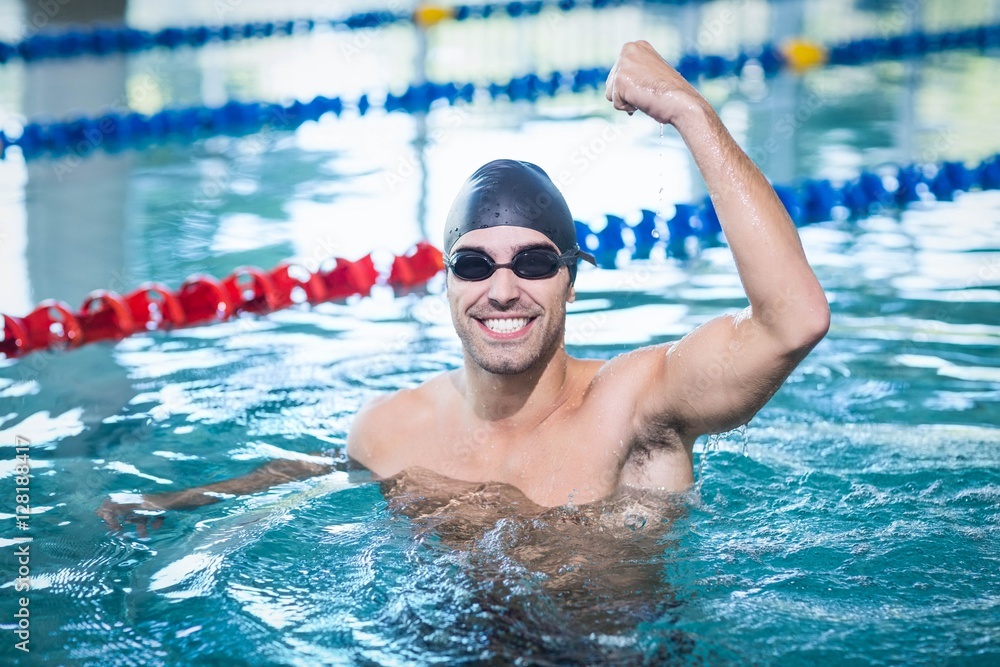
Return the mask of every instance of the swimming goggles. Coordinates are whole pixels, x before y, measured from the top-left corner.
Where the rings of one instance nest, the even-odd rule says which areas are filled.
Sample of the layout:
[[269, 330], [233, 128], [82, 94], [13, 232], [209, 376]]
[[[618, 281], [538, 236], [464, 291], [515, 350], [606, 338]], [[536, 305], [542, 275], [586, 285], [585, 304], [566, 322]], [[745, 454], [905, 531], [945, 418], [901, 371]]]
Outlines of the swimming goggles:
[[562, 255], [549, 248], [530, 248], [517, 252], [509, 263], [497, 263], [488, 255], [477, 250], [458, 250], [445, 260], [445, 264], [457, 278], [467, 281], [482, 281], [493, 275], [498, 268], [510, 268], [518, 278], [533, 280], [545, 279], [554, 276], [562, 266], [575, 263], [580, 255], [579, 248], [574, 248]]

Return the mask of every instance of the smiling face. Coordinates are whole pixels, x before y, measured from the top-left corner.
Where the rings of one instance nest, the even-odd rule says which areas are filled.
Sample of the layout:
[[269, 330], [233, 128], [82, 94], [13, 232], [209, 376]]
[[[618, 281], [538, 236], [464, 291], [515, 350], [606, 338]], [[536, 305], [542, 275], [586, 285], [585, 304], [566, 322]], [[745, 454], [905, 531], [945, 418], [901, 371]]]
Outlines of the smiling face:
[[[519, 278], [508, 268], [497, 269], [490, 277], [480, 281], [466, 281], [458, 278], [449, 270], [447, 280], [449, 301], [454, 325], [467, 357], [487, 372], [503, 375], [519, 374], [545, 364], [563, 344], [565, 328], [566, 303], [573, 300], [574, 294], [566, 267], [560, 267], [559, 272], [549, 278], [533, 280]], [[529, 248], [544, 247], [559, 251], [546, 236], [532, 229], [514, 226], [499, 226], [493, 228], [474, 230], [463, 235], [451, 249], [452, 254], [465, 248], [479, 250], [500, 264], [510, 262], [516, 253]]]

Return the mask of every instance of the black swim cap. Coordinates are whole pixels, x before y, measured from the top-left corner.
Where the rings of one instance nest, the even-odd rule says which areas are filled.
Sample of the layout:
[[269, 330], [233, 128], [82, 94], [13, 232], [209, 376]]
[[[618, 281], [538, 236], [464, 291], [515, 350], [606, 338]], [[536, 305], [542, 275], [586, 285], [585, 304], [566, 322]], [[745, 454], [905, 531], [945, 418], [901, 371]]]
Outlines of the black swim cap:
[[[445, 228], [444, 249], [446, 256], [462, 235], [473, 230], [508, 225], [530, 228], [540, 232], [552, 241], [562, 254], [573, 254], [596, 265], [594, 257], [579, 248], [573, 219], [565, 199], [545, 172], [535, 164], [507, 159], [491, 161], [480, 168], [464, 183], [448, 215]], [[575, 262], [568, 265], [571, 282], [575, 281], [577, 266]]]

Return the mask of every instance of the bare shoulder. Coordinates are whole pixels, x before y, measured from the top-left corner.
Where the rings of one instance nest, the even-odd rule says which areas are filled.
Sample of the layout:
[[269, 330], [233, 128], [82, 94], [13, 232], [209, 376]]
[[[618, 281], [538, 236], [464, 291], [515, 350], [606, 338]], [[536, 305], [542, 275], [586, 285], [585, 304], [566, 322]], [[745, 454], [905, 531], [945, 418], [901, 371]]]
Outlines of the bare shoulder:
[[635, 398], [650, 390], [653, 383], [662, 381], [667, 355], [675, 343], [666, 343], [636, 349], [619, 355], [607, 361], [599, 362], [591, 385], [591, 392], [595, 394], [609, 394], [626, 398]]
[[437, 412], [435, 404], [443, 386], [449, 384], [448, 373], [442, 373], [414, 388], [400, 390], [373, 398], [363, 405], [354, 418], [347, 439], [347, 450], [348, 456], [378, 475], [394, 475], [395, 461], [398, 456], [399, 443], [409, 441], [413, 434], [425, 431], [423, 424]]
[[600, 406], [605, 414], [610, 410], [626, 419], [622, 425], [630, 442], [651, 438], [659, 440], [677, 435], [676, 410], [678, 404], [684, 401], [684, 390], [673, 383], [667, 370], [669, 353], [676, 352], [673, 342], [639, 348], [619, 355], [601, 364], [594, 374], [587, 392], [587, 401]]

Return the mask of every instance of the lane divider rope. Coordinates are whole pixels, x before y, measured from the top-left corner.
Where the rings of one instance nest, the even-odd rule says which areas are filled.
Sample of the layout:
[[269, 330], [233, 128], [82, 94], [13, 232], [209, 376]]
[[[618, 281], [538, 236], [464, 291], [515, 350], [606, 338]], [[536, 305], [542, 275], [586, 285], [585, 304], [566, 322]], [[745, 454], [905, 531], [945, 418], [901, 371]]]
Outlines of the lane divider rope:
[[[76, 314], [65, 303], [46, 299], [24, 318], [3, 315], [3, 333], [0, 342], [0, 358], [13, 358], [53, 347], [71, 347], [102, 340], [117, 340], [135, 333], [223, 321], [243, 312], [264, 314], [299, 303], [317, 303], [358, 294], [366, 296], [379, 280], [401, 290], [425, 283], [445, 267], [441, 251], [423, 241], [409, 253], [395, 258], [388, 276], [379, 277], [370, 254], [356, 261], [337, 259], [332, 266], [312, 273], [298, 264], [284, 263], [267, 273], [255, 267], [241, 267], [221, 281], [203, 274], [189, 277], [175, 294], [159, 283], [146, 283], [125, 297], [106, 290], [92, 291]], [[916, 201], [951, 201], [957, 192], [1000, 189], [1000, 153], [970, 169], [960, 162], [900, 166], [881, 175], [867, 171], [838, 187], [828, 180], [806, 180], [798, 187], [775, 185], [775, 190], [797, 226], [832, 220], [838, 207], [855, 220], [892, 208], [902, 208]], [[708, 197], [697, 204], [677, 204], [672, 219], [658, 221], [657, 213], [644, 209], [639, 224], [629, 226], [622, 216], [607, 214], [605, 227], [596, 232], [584, 222], [576, 221], [579, 243], [593, 252], [601, 268], [615, 268], [624, 250], [635, 260], [648, 259], [657, 244], [665, 244], [667, 256], [685, 257], [687, 239], [693, 237], [707, 245], [716, 244], [722, 227]]]
[[[96, 117], [83, 117], [61, 122], [32, 121], [26, 124], [15, 139], [0, 130], [0, 159], [6, 159], [8, 148], [17, 147], [27, 161], [47, 154], [56, 157], [71, 154], [82, 157], [99, 149], [114, 152], [129, 148], [142, 148], [170, 141], [192, 141], [210, 136], [251, 134], [267, 127], [278, 130], [293, 130], [305, 122], [317, 120], [329, 112], [338, 117], [350, 109], [363, 116], [379, 105], [366, 93], [353, 102], [337, 97], [318, 96], [308, 102], [296, 101], [289, 104], [231, 101], [220, 107], [197, 106], [163, 110], [151, 115], [112, 112]], [[888, 38], [866, 39], [826, 48], [794, 40], [781, 48], [766, 44], [755, 52], [746, 51], [735, 57], [685, 55], [677, 64], [678, 71], [691, 81], [740, 74], [750, 61], [758, 62], [766, 75], [773, 76], [787, 66], [802, 71], [820, 64], [859, 65], [887, 58], [910, 58], [941, 50], [1000, 47], [1000, 24], [940, 33], [914, 33]], [[531, 73], [502, 82], [486, 83], [428, 82], [410, 85], [402, 94], [387, 94], [379, 107], [386, 112], [427, 113], [436, 103], [472, 103], [476, 97], [534, 102], [541, 98], [601, 89], [611, 68], [596, 67], [544, 74]]]
[[[134, 53], [155, 49], [199, 48], [208, 44], [283, 36], [305, 35], [321, 29], [354, 31], [379, 28], [400, 23], [412, 23], [425, 29], [447, 20], [461, 21], [502, 15], [511, 18], [536, 16], [548, 8], [565, 12], [583, 8], [602, 9], [642, 4], [636, 0], [552, 0], [546, 1], [448, 5], [423, 3], [410, 12], [386, 9], [352, 14], [342, 18], [320, 18], [249, 22], [240, 24], [178, 27], [172, 26], [153, 31], [113, 24], [86, 25], [55, 32], [40, 32], [14, 43], [0, 41], [0, 65], [19, 60], [29, 63], [47, 59], [65, 59], [83, 56], [102, 56], [119, 53]], [[685, 0], [646, 0], [647, 4], [682, 4]]]
[[[859, 176], [838, 186], [827, 179], [808, 179], [796, 186], [774, 185], [774, 189], [795, 224], [800, 227], [841, 217], [860, 219], [892, 209], [900, 209], [919, 201], [952, 201], [958, 192], [1000, 189], [1000, 154], [995, 154], [971, 168], [958, 161], [945, 161], [935, 164], [888, 165], [880, 174], [863, 170]], [[706, 196], [700, 203], [676, 204], [673, 216], [657, 224], [659, 217], [655, 212], [643, 209], [641, 220], [634, 226], [628, 225], [623, 217], [606, 213], [606, 225], [597, 233], [587, 224], [576, 220], [577, 235], [581, 246], [590, 250], [601, 268], [615, 268], [621, 251], [627, 250], [632, 259], [647, 259], [655, 245], [665, 242], [667, 255], [678, 258], [687, 256], [686, 239], [693, 237], [706, 245], [716, 244], [722, 229], [711, 199]]]
[[310, 34], [320, 28], [357, 30], [378, 27], [411, 20], [411, 14], [386, 10], [354, 14], [341, 19], [293, 19], [282, 21], [266, 21], [229, 25], [169, 27], [154, 31], [118, 25], [94, 25], [69, 29], [59, 32], [36, 33], [16, 43], [0, 42], [0, 65], [19, 60], [28, 63], [49, 59], [65, 59], [83, 56], [103, 56], [120, 53], [137, 53], [157, 48], [174, 49], [185, 47], [196, 48], [210, 44], [282, 36]]
[[40, 303], [25, 317], [3, 316], [3, 335], [0, 339], [0, 358], [13, 358], [49, 348], [72, 348], [102, 340], [117, 340], [138, 333], [206, 324], [228, 320], [242, 313], [265, 314], [300, 303], [315, 304], [356, 295], [368, 295], [375, 284], [382, 282], [402, 291], [424, 283], [444, 268], [441, 251], [421, 241], [407, 254], [395, 257], [389, 275], [381, 277], [373, 262], [371, 254], [354, 261], [339, 258], [313, 273], [298, 263], [283, 263], [268, 272], [248, 265], [238, 268], [222, 280], [203, 274], [190, 276], [175, 293], [159, 283], [146, 283], [124, 296], [108, 290], [97, 290], [90, 293], [76, 313], [64, 302], [49, 299]]

